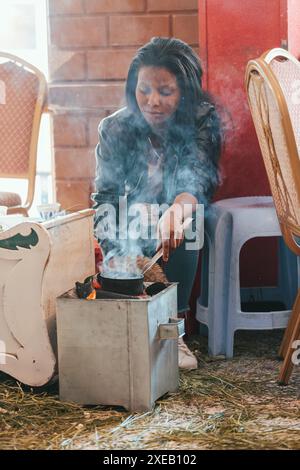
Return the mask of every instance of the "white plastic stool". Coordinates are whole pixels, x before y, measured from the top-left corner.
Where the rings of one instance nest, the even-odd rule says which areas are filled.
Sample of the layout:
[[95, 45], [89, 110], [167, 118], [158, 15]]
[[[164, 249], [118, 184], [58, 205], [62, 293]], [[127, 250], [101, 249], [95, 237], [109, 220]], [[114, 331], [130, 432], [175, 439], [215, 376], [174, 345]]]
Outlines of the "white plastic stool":
[[[239, 259], [242, 246], [249, 240], [256, 237], [282, 237], [272, 197], [245, 197], [222, 200], [211, 205], [205, 223], [205, 243], [202, 255], [201, 296], [198, 300], [196, 318], [208, 327], [208, 342], [209, 354], [214, 356], [219, 355], [233, 356], [234, 334], [236, 330], [269, 329], [282, 328], [286, 327], [291, 310], [263, 312], [246, 312], [241, 310], [241, 296]], [[279, 251], [279, 287], [266, 287], [259, 288], [260, 300], [275, 300], [283, 302], [291, 308], [297, 289], [297, 259], [282, 242]], [[255, 297], [258, 288], [248, 289], [241, 289], [250, 296], [252, 291]]]

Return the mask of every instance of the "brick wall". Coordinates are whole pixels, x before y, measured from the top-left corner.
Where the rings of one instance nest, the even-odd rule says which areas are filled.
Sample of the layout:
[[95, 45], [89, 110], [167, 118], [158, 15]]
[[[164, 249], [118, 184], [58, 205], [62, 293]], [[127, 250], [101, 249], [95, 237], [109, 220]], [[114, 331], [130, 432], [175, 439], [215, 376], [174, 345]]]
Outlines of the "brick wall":
[[154, 36], [175, 36], [187, 42], [194, 47], [198, 47], [197, 14], [197, 0], [48, 0], [49, 10], [49, 26], [50, 106], [56, 112], [53, 116], [53, 138], [56, 184], [57, 198], [64, 208], [79, 207], [86, 207], [90, 205], [89, 196], [92, 191], [95, 172], [94, 148], [97, 142], [97, 126], [101, 119], [123, 105], [124, 83], [130, 62], [137, 49]]

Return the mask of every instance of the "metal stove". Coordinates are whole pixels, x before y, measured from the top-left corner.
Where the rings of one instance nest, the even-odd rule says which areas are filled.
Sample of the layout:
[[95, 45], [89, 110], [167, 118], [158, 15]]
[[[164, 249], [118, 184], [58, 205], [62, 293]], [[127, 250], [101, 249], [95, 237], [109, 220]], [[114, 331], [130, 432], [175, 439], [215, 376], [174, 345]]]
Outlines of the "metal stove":
[[168, 392], [174, 392], [178, 386], [178, 348], [177, 339], [184, 334], [184, 321], [177, 318], [177, 283], [169, 283], [164, 290], [155, 295], [131, 299], [105, 299], [88, 300], [73, 298], [71, 290], [57, 299], [57, 327], [60, 399], [85, 404], [119, 405], [131, 411], [142, 411], [151, 409], [156, 399]]

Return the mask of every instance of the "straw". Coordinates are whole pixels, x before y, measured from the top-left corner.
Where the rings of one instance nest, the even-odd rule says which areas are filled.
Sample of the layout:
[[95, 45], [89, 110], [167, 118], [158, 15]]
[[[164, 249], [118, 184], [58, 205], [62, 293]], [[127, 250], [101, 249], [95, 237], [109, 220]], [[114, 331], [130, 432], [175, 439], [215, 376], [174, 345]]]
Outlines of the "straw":
[[168, 394], [157, 401], [154, 409], [148, 412], [131, 413], [120, 407], [86, 406], [59, 401], [57, 384], [37, 389], [25, 386], [3, 374], [0, 375], [0, 449], [202, 449], [300, 449], [300, 377], [299, 368], [295, 367], [289, 386], [279, 386], [276, 381], [280, 363], [276, 357], [282, 335], [281, 331], [266, 332], [241, 332], [236, 335], [235, 357], [230, 361], [221, 357], [214, 359], [207, 356], [207, 338], [192, 337], [189, 344], [199, 360], [199, 368], [194, 371], [184, 371], [180, 373], [180, 387], [177, 392]]

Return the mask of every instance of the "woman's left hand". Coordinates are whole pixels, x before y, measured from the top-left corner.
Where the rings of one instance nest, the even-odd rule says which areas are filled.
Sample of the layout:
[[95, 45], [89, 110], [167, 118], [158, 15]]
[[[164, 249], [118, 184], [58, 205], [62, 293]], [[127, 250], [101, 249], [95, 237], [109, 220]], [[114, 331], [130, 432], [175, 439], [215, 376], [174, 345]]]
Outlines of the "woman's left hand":
[[157, 251], [161, 246], [163, 250], [163, 261], [167, 262], [169, 258], [171, 252], [177, 248], [181, 245], [184, 239], [184, 232], [182, 224], [183, 219], [182, 208], [179, 204], [172, 204], [164, 213], [160, 219], [158, 223], [158, 242]]

